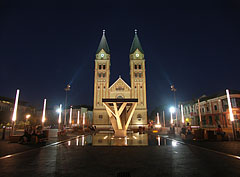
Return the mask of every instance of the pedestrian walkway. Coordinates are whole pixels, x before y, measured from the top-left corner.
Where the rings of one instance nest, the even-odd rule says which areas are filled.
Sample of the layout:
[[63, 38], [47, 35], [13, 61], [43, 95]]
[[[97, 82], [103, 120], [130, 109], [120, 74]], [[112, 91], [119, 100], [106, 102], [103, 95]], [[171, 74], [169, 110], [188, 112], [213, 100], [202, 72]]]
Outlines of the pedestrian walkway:
[[[0, 157], [21, 152], [27, 151], [32, 149], [41, 147], [45, 145], [51, 144], [56, 142], [68, 139], [72, 137], [72, 135], [59, 137], [57, 135], [57, 129], [51, 129], [49, 130], [49, 134], [48, 141], [44, 144], [45, 143], [35, 144], [24, 144], [14, 143], [10, 143], [7, 136], [5, 140], [0, 139]], [[18, 132], [19, 136], [20, 135], [22, 134]]]
[[225, 153], [235, 155], [240, 156], [240, 141], [194, 141], [196, 140], [186, 141], [182, 140], [180, 136], [179, 135], [171, 136], [171, 138], [172, 138], [179, 141], [185, 142], [185, 143], [194, 145], [209, 149]]

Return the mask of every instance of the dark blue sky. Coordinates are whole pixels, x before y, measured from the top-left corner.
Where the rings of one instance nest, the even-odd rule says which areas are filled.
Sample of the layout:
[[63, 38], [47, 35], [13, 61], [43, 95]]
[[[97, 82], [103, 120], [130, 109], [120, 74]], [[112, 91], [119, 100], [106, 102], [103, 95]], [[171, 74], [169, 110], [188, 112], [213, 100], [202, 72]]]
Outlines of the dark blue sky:
[[106, 29], [106, 35], [111, 53], [111, 84], [121, 75], [124, 80], [130, 84], [129, 75], [129, 52], [134, 35], [134, 29], [138, 29], [138, 35], [145, 53], [146, 63], [148, 108], [151, 109], [161, 104], [170, 104], [173, 100], [173, 95], [170, 90], [170, 84], [175, 84], [177, 91], [177, 100], [182, 101], [205, 94], [209, 95], [227, 88], [240, 90], [239, 74], [240, 54], [240, 4], [238, 0], [214, 1], [181, 1], [177, 0], [167, 1], [83, 1], [16, 1], [7, 1], [1, 0], [0, 5], [0, 88], [0, 96], [14, 97], [17, 88], [21, 88], [20, 99], [28, 101], [37, 106], [42, 106], [43, 98], [48, 98], [48, 105], [55, 105], [64, 102], [65, 93], [63, 89], [72, 80], [72, 89], [69, 95], [70, 104], [92, 104], [93, 95], [94, 63], [95, 55], [102, 33], [102, 29]]

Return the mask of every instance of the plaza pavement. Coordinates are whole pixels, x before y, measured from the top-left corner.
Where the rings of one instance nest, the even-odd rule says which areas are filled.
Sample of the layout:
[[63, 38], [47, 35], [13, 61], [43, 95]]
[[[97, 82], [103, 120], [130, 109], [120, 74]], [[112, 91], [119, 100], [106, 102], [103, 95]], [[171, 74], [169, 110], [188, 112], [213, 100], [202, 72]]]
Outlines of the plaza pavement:
[[[120, 177], [120, 173], [124, 177], [124, 173], [130, 175], [127, 177], [157, 177], [161, 176], [186, 177], [190, 176], [203, 177], [218, 176], [235, 177], [240, 176], [240, 172], [239, 168], [240, 164], [240, 160], [227, 156], [202, 149], [195, 146], [190, 146], [186, 144], [177, 144], [177, 146], [168, 145], [164, 146], [127, 147], [105, 147], [83, 146], [76, 146], [76, 141], [72, 140], [70, 143], [68, 142], [44, 148], [37, 148], [34, 150], [14, 156], [0, 160], [0, 176], [44, 176], [69, 177], [73, 176], [94, 177]], [[239, 146], [238, 142], [233, 142], [235, 146]], [[216, 147], [222, 143], [225, 144], [225, 142], [220, 142]]]

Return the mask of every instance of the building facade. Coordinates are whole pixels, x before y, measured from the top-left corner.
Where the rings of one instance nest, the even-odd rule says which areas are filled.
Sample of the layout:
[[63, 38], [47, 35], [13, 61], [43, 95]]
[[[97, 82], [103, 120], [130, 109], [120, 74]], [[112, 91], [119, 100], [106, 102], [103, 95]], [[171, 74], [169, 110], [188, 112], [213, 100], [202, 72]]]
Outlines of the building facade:
[[[202, 128], [216, 128], [219, 124], [223, 128], [227, 129], [232, 127], [232, 122], [230, 121], [230, 117], [228, 107], [227, 96], [225, 91], [221, 93], [210, 96], [202, 96], [199, 100], [199, 105], [198, 103], [198, 99], [189, 101], [182, 103], [183, 107], [183, 112], [185, 120], [185, 122], [189, 122], [192, 125], [200, 125], [200, 118], [201, 116], [202, 124]], [[239, 131], [240, 125], [240, 91], [238, 91], [230, 90], [230, 95], [233, 112], [235, 120], [234, 122], [236, 127], [236, 130]]]
[[130, 126], [132, 128], [147, 125], [147, 111], [146, 88], [145, 62], [144, 52], [142, 48], [136, 30], [135, 34], [130, 51], [129, 57], [130, 69], [130, 73], [131, 87], [120, 77], [111, 85], [109, 85], [110, 79], [110, 68], [111, 64], [110, 55], [110, 51], [105, 35], [105, 31], [103, 31], [102, 37], [96, 53], [95, 63], [94, 86], [94, 92], [93, 115], [93, 124], [100, 128], [111, 128], [111, 123], [102, 101], [103, 98], [138, 98], [138, 103], [136, 109], [131, 121]]
[[[15, 99], [11, 98], [5, 97], [0, 96], [0, 123], [7, 123], [11, 122], [14, 107]], [[25, 119], [25, 115], [28, 114], [34, 114], [35, 112], [35, 108], [29, 105], [28, 102], [22, 101], [20, 100], [18, 104], [18, 110], [17, 117], [17, 121], [20, 121], [18, 120], [24, 121]]]

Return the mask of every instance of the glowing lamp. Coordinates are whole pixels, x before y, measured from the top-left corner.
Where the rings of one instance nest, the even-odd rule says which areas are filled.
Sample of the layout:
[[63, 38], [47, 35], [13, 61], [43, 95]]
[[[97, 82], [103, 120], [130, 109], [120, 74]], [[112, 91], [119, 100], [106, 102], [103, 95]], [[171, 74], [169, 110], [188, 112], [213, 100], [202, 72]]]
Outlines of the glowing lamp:
[[58, 110], [59, 116], [58, 122], [60, 125], [61, 121], [61, 114], [62, 110], [61, 112], [62, 106], [62, 105], [61, 103]]
[[174, 113], [175, 111], [175, 107], [170, 107], [169, 109], [170, 113]]
[[78, 111], [77, 124], [78, 126], [80, 122], [80, 111]]
[[70, 113], [69, 124], [73, 123], [72, 122], [72, 105], [70, 108]]
[[229, 110], [230, 116], [230, 120], [233, 121], [234, 121], [234, 115], [233, 117], [232, 107], [230, 99], [229, 91], [227, 88], [226, 91], [227, 97]]
[[43, 113], [42, 116], [42, 123], [46, 122], [45, 121], [45, 117], [46, 105], [46, 99], [44, 99]]
[[17, 113], [18, 102], [19, 98], [19, 94], [20, 90], [18, 89], [17, 89], [15, 101], [14, 109], [13, 113], [12, 120], [14, 123], [16, 121]]
[[183, 109], [183, 105], [181, 105], [181, 109], [182, 121], [183, 125], [184, 123], [184, 118]]

